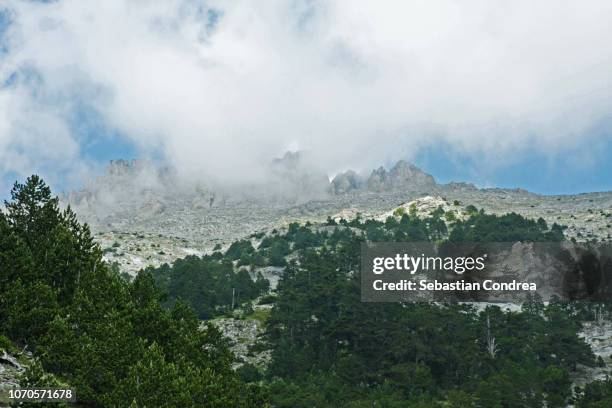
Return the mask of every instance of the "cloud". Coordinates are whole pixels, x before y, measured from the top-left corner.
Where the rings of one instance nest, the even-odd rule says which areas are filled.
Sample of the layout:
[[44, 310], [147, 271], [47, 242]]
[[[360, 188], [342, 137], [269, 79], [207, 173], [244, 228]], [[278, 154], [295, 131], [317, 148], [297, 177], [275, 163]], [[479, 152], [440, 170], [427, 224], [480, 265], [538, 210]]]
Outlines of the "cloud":
[[612, 42], [612, 3], [604, 1], [577, 2], [541, 1], [400, 2], [382, 1], [189, 1], [61, 0], [50, 3], [8, 1], [6, 9], [11, 22], [3, 36], [6, 51], [0, 57], [0, 120], [0, 172], [26, 172], [42, 163], [55, 177], [86, 172], [89, 167], [80, 150], [84, 138], [101, 136], [75, 134], [71, 121], [82, 103], [95, 110], [106, 123], [137, 146], [143, 155], [158, 153], [190, 177], [222, 177], [232, 180], [258, 176], [262, 164], [292, 147], [307, 150], [328, 173], [348, 167], [365, 168], [401, 158], [414, 158], [420, 149], [435, 144], [447, 145], [463, 155], [483, 158], [484, 165], [496, 166], [511, 162], [528, 149], [560, 155], [595, 143], [597, 138], [609, 138], [609, 133], [591, 131], [609, 122], [612, 105]]

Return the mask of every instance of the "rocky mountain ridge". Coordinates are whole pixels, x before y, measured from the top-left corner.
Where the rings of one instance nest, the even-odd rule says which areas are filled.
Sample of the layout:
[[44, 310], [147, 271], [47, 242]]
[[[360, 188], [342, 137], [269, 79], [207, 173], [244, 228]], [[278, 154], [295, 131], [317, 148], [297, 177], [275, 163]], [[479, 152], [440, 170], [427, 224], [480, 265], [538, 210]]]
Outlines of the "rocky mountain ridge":
[[[434, 178], [417, 167], [402, 160], [396, 163], [390, 170], [380, 167], [372, 171], [368, 177], [358, 174], [352, 170], [337, 174], [331, 181], [325, 173], [308, 164], [299, 153], [288, 152], [281, 158], [273, 160], [267, 169], [266, 180], [230, 186], [207, 184], [201, 180], [186, 181], [170, 168], [157, 168], [152, 162], [144, 160], [112, 160], [105, 173], [90, 182], [82, 189], [61, 195], [62, 201], [76, 209], [84, 216], [94, 219], [104, 218], [124, 209], [135, 210], [145, 214], [163, 212], [168, 201], [182, 201], [194, 208], [208, 208], [247, 201], [254, 202], [293, 205], [319, 200], [326, 200], [350, 193], [431, 190], [438, 186]], [[448, 188], [476, 189], [472, 184], [455, 184]]]
[[351, 170], [336, 175], [331, 182], [331, 192], [334, 194], [344, 194], [356, 191], [385, 192], [400, 190], [409, 190], [433, 188], [438, 185], [434, 178], [417, 167], [402, 160], [394, 165], [389, 171], [382, 166], [372, 171], [369, 177], [362, 176]]
[[61, 196], [63, 205], [71, 205], [81, 220], [89, 223], [108, 260], [119, 263], [121, 269], [132, 273], [149, 264], [155, 265], [191, 254], [200, 254], [210, 250], [217, 244], [224, 246], [235, 240], [257, 232], [281, 228], [292, 222], [319, 222], [338, 214], [378, 218], [412, 202], [430, 211], [432, 205], [460, 211], [469, 204], [495, 214], [516, 212], [530, 218], [543, 218], [550, 224], [555, 222], [567, 226], [566, 237], [580, 240], [610, 240], [612, 217], [612, 192], [557, 196], [543, 196], [520, 189], [480, 189], [469, 183], [438, 184], [433, 177], [407, 162], [400, 161], [389, 169], [379, 168], [364, 176], [350, 170], [336, 175], [332, 180], [312, 166], [298, 153], [289, 153], [270, 164], [270, 178], [256, 186], [209, 186], [199, 181], [182, 181], [172, 169], [158, 168], [146, 161], [112, 161], [106, 174], [93, 181], [80, 191]]

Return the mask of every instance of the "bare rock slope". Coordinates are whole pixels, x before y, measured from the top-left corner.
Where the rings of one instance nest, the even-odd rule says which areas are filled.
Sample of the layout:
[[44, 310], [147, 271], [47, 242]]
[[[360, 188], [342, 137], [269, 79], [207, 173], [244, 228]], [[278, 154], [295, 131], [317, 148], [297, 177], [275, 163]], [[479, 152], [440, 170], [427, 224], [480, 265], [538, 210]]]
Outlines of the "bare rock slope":
[[515, 212], [531, 218], [543, 217], [550, 225], [554, 222], [568, 226], [566, 236], [580, 240], [609, 241], [612, 233], [612, 192], [557, 196], [543, 196], [520, 189], [479, 189], [468, 183], [438, 184], [431, 175], [402, 160], [388, 170], [381, 167], [364, 176], [350, 170], [339, 174], [331, 181], [322, 173], [302, 162], [299, 153], [289, 153], [270, 165], [269, 178], [255, 185], [229, 186], [206, 184], [204, 180], [183, 181], [170, 169], [159, 169], [145, 161], [113, 161], [106, 174], [93, 181], [83, 189], [63, 196], [63, 203], [70, 204], [82, 220], [90, 224], [109, 261], [118, 263], [122, 270], [133, 273], [147, 265], [157, 265], [191, 254], [202, 254], [217, 245], [226, 246], [234, 240], [261, 231], [281, 228], [291, 222], [320, 221], [340, 213], [349, 216], [359, 213], [364, 217], [382, 217], [413, 201], [426, 211], [440, 205], [445, 210], [454, 209], [459, 215], [469, 204], [496, 214]]

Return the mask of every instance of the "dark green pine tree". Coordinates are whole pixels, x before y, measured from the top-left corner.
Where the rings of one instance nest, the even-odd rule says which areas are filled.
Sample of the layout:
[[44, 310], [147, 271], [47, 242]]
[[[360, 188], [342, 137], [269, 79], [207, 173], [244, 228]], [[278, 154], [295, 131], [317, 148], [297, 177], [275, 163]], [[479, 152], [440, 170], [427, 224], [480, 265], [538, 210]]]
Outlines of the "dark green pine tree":
[[32, 351], [40, 363], [32, 366], [24, 375], [24, 384], [45, 385], [43, 373], [49, 373], [76, 390], [80, 404], [93, 407], [154, 406], [171, 406], [264, 407], [266, 398], [260, 386], [243, 384], [231, 368], [233, 357], [220, 333], [211, 327], [203, 331], [192, 309], [178, 300], [170, 311], [162, 306], [163, 294], [149, 273], [142, 273], [133, 284], [126, 281], [103, 261], [99, 247], [94, 243], [88, 226], [80, 224], [70, 208], [60, 212], [58, 200], [39, 177], [33, 175], [23, 184], [16, 183], [11, 192], [11, 201], [5, 202], [6, 210], [0, 214], [0, 336]]

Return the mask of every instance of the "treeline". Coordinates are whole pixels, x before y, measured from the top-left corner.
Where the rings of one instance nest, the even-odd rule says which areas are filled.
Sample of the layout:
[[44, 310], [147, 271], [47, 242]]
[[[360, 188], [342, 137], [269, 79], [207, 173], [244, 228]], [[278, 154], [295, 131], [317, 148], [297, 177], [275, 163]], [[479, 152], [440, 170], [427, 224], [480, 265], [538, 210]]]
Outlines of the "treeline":
[[328, 217], [327, 225], [338, 225], [363, 230], [368, 241], [395, 241], [399, 242], [410, 241], [438, 241], [447, 240], [451, 242], [514, 242], [519, 241], [542, 242], [558, 242], [564, 240], [563, 227], [555, 223], [550, 228], [544, 219], [532, 220], [515, 213], [501, 215], [487, 214], [482, 210], [478, 211], [474, 206], [468, 206], [470, 216], [465, 220], [458, 219], [453, 211], [446, 212], [440, 207], [435, 210], [427, 217], [418, 217], [415, 212], [408, 214], [403, 212], [387, 218], [384, 222], [371, 219], [363, 220], [358, 216], [350, 221], [343, 219], [336, 221]]
[[7, 338], [20, 349], [25, 348], [33, 352], [35, 358], [22, 379], [22, 386], [52, 386], [71, 387], [75, 389], [79, 406], [98, 407], [265, 407], [267, 398], [263, 389], [255, 384], [245, 385], [230, 368], [233, 358], [219, 331], [209, 325], [205, 330], [199, 330], [200, 322], [191, 307], [178, 300], [169, 310], [161, 306], [163, 295], [149, 272], [140, 273], [132, 283], [127, 282], [102, 261], [99, 247], [94, 244], [88, 226], [79, 224], [72, 210], [59, 211], [58, 200], [40, 178], [32, 176], [23, 184], [15, 184], [11, 192], [11, 200], [5, 203], [5, 211], [0, 214], [0, 338]]
[[580, 324], [561, 302], [552, 303], [545, 307], [537, 298], [526, 303], [522, 312], [510, 313], [491, 306], [480, 313], [470, 306], [452, 304], [441, 306], [430, 304], [374, 304], [361, 302], [357, 247], [349, 243], [339, 251], [307, 252], [289, 266], [279, 286], [279, 295], [268, 324], [268, 336], [274, 355], [267, 373], [272, 382], [273, 405], [281, 407], [381, 406], [458, 407], [538, 407], [563, 407], [571, 393], [569, 374], [578, 364], [595, 365], [594, 357], [590, 349], [577, 334]]
[[576, 408], [603, 408], [612, 407], [612, 378], [608, 378], [605, 380], [598, 380], [588, 384], [580, 391], [577, 399]]
[[240, 268], [236, 272], [229, 252], [224, 256], [219, 252], [201, 257], [191, 256], [175, 261], [172, 266], [165, 264], [158, 268], [150, 268], [146, 271], [151, 273], [159, 287], [167, 294], [167, 299], [163, 302], [165, 306], [170, 307], [179, 299], [186, 301], [194, 308], [199, 319], [205, 320], [230, 311], [239, 306], [267, 292], [269, 288], [269, 282], [259, 274], [254, 281], [246, 268]]
[[481, 210], [480, 212], [473, 214], [465, 221], [457, 221], [454, 225], [449, 237], [449, 241], [454, 242], [513, 242], [520, 241], [543, 242], [558, 242], [564, 240], [563, 227], [555, 223], [549, 229], [545, 220], [541, 218], [537, 220], [527, 219], [516, 213], [511, 213], [500, 216], [490, 214], [486, 214]]
[[[270, 385], [273, 405], [279, 407], [483, 407], [564, 407], [572, 398], [570, 374], [580, 364], [592, 366], [596, 363], [590, 348], [578, 335], [581, 325], [579, 315], [588, 315], [589, 310], [555, 300], [546, 306], [536, 297], [527, 299], [521, 312], [503, 312], [497, 307], [489, 307], [483, 311], [464, 305], [362, 303], [360, 299], [359, 250], [361, 241], [501, 241], [558, 241], [563, 239], [562, 227], [555, 224], [550, 229], [543, 220], [532, 221], [516, 214], [494, 216], [474, 209], [467, 220], [461, 222], [439, 210], [424, 218], [411, 214], [399, 214], [384, 221], [355, 219], [335, 221], [329, 218], [325, 229], [292, 224], [287, 234], [279, 238], [288, 240], [290, 249], [297, 250], [298, 257], [289, 263], [277, 289], [278, 297], [267, 324], [267, 338], [274, 357], [265, 374]], [[587, 398], [598, 399], [605, 385], [590, 385], [578, 402], [586, 407]], [[295, 232], [312, 228], [310, 245], [302, 246], [294, 242]]]

